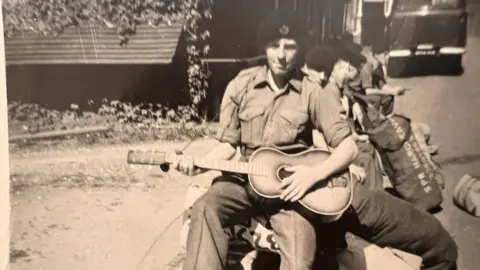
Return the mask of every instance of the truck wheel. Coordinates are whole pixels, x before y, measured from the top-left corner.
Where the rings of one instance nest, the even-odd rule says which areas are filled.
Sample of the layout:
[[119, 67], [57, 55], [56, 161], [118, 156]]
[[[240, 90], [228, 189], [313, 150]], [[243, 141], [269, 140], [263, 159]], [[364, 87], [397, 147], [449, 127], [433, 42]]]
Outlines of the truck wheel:
[[392, 78], [396, 78], [404, 76], [407, 72], [407, 70], [408, 58], [400, 57], [392, 57], [394, 58], [389, 58], [387, 64], [387, 75]]

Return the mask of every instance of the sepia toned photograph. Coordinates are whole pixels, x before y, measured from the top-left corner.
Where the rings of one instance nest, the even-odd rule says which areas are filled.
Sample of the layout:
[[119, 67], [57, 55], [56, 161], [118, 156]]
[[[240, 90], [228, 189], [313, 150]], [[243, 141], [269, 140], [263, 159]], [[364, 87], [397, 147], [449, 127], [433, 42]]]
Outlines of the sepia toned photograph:
[[2, 29], [0, 82], [1, 174], [0, 196], [1, 270], [115, 269], [128, 270], [477, 270], [480, 264], [480, 34], [480, 0], [47, 0], [3, 0], [0, 24]]

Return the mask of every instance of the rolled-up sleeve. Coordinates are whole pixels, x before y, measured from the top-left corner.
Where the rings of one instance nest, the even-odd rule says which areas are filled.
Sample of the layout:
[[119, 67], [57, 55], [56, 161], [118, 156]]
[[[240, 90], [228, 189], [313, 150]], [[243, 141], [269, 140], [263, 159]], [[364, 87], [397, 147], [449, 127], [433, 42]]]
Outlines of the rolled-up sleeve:
[[219, 127], [216, 134], [216, 139], [221, 142], [226, 142], [231, 144], [234, 146], [238, 145], [240, 138], [240, 125], [238, 117], [238, 105], [235, 101], [234, 97], [236, 97], [238, 91], [237, 88], [237, 80], [235, 77], [228, 85], [223, 96], [219, 116]]
[[375, 86], [379, 88], [377, 89], [382, 89], [386, 84], [385, 74], [384, 74], [382, 66], [379, 66], [378, 68], [374, 70], [373, 75], [374, 78], [373, 79]]
[[313, 124], [317, 129], [323, 133], [326, 142], [330, 147], [335, 148], [346, 138], [352, 134], [352, 130], [350, 125], [343, 116], [345, 110], [343, 108], [340, 102], [341, 101], [334, 96], [335, 90], [332, 85], [327, 85], [325, 89], [318, 88], [311, 91], [309, 102], [309, 113]]
[[361, 84], [362, 89], [373, 88], [372, 82], [373, 78], [373, 68], [372, 64], [368, 63], [365, 63], [360, 70], [359, 75], [358, 74]]

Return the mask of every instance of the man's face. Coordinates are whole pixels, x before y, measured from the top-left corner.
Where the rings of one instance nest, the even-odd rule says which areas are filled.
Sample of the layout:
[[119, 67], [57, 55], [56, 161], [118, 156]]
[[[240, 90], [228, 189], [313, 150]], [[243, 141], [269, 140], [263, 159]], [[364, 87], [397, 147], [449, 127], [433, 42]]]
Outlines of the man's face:
[[335, 74], [336, 72], [336, 77], [340, 79], [342, 82], [340, 83], [346, 83], [352, 80], [356, 77], [358, 73], [358, 69], [356, 68], [348, 62], [347, 62], [343, 60], [339, 60], [336, 64], [334, 70]]
[[298, 50], [298, 45], [296, 41], [291, 39], [280, 39], [271, 43], [266, 46], [266, 54], [269, 67], [274, 75], [280, 76], [284, 76], [294, 69], [297, 60]]

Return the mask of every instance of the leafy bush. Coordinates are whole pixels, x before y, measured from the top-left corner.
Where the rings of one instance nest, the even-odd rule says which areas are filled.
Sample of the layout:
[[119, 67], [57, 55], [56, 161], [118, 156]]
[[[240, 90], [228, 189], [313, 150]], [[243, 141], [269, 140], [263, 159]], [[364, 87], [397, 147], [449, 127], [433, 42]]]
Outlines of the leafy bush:
[[211, 18], [211, 5], [214, 0], [50, 0], [46, 1], [32, 0], [9, 0], [3, 1], [4, 35], [9, 37], [18, 32], [34, 32], [40, 35], [59, 35], [67, 28], [78, 26], [82, 20], [116, 29], [119, 36], [119, 45], [125, 45], [135, 33], [137, 24], [145, 24], [156, 27], [163, 23], [169, 23], [184, 19], [184, 30], [186, 34], [188, 63], [189, 67], [187, 71], [189, 78], [184, 90], [188, 93], [191, 99], [191, 104], [181, 110], [188, 110], [192, 118], [200, 119], [199, 107], [205, 99], [210, 73], [206, 65], [201, 60], [209, 53], [209, 46], [207, 42], [211, 34], [201, 26], [202, 20]]
[[38, 123], [41, 125], [45, 125], [52, 124], [57, 121], [61, 118], [61, 113], [56, 110], [49, 110], [45, 108], [41, 107], [37, 104], [23, 104], [19, 102], [13, 102], [8, 105], [8, 113], [9, 119], [22, 122], [33, 122]]
[[99, 23], [110, 28], [116, 27], [117, 31], [123, 42], [128, 42], [129, 36], [135, 33], [136, 25], [141, 23], [145, 23], [154, 27], [164, 22], [168, 23], [178, 20], [195, 5], [196, 0], [185, 1], [181, 0], [141, 0], [136, 1], [128, 0], [51, 0], [47, 1], [27, 0], [11, 0], [3, 2], [4, 24], [5, 35], [10, 36], [16, 32], [31, 31], [41, 35], [54, 35], [61, 34], [65, 28], [78, 26], [81, 21], [89, 21], [93, 23]]
[[[186, 108], [172, 109], [159, 104], [147, 104], [134, 105], [117, 101], [111, 101], [103, 100], [102, 106], [95, 112], [82, 111], [76, 104], [72, 104], [70, 109], [62, 112], [45, 108], [35, 104], [10, 103], [8, 107], [9, 121], [9, 135], [17, 135], [49, 131], [91, 127], [98, 125], [107, 125], [111, 127], [111, 131], [75, 136], [75, 142], [70, 142], [71, 147], [83, 146], [101, 143], [108, 144], [129, 143], [160, 140], [171, 141], [200, 138], [212, 135], [211, 125], [206, 123], [197, 124], [191, 121], [190, 110]], [[60, 142], [64, 142], [64, 138], [60, 140], [52, 140], [40, 142], [20, 141], [11, 150], [20, 148], [50, 145]], [[67, 135], [66, 139], [71, 139]]]

